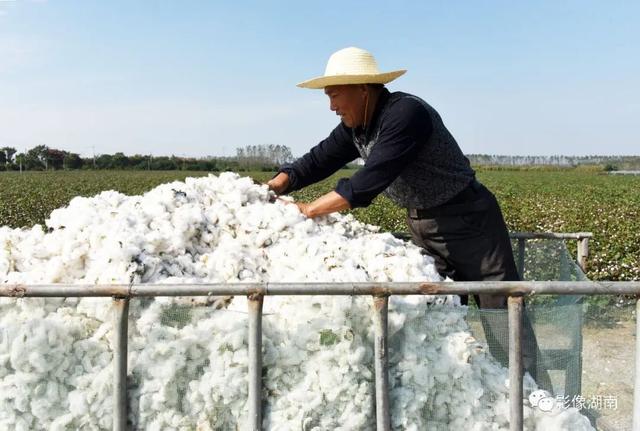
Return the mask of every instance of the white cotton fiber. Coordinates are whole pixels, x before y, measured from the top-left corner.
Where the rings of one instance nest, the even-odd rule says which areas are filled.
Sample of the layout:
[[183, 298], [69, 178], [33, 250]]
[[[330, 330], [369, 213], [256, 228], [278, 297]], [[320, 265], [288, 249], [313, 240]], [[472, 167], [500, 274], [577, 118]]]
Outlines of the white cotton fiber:
[[[87, 283], [302, 282], [439, 281], [432, 259], [415, 246], [341, 214], [308, 220], [294, 206], [281, 201], [269, 203], [270, 191], [232, 173], [224, 174], [164, 184], [141, 196], [127, 196], [109, 190], [91, 198], [75, 197], [67, 207], [53, 211], [44, 228], [12, 229], [0, 226], [0, 283]], [[237, 296], [226, 309], [192, 305], [177, 298], [131, 300], [129, 332], [129, 421], [136, 430], [227, 430], [246, 429], [247, 367], [247, 299]], [[110, 298], [24, 299], [0, 299], [0, 429], [33, 430], [110, 429], [112, 422], [112, 362], [113, 356]], [[263, 325], [264, 427], [273, 430], [367, 430], [375, 428], [373, 348], [371, 297], [302, 297], [265, 297]], [[390, 394], [393, 429], [507, 430], [509, 413], [507, 373], [471, 335], [465, 319], [466, 311], [455, 296], [391, 297], [389, 314]], [[590, 430], [589, 421], [572, 408], [542, 412], [525, 401], [525, 425], [528, 430]], [[536, 389], [535, 383], [526, 376], [525, 395]]]

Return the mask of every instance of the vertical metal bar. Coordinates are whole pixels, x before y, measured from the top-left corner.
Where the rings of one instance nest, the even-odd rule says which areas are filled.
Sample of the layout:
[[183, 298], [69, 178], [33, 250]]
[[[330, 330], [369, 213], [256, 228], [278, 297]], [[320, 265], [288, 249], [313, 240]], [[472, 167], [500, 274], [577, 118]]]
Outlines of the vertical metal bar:
[[524, 238], [519, 238], [518, 241], [518, 257], [517, 268], [521, 279], [524, 280], [525, 258], [525, 243], [526, 239]]
[[587, 258], [589, 254], [589, 237], [578, 238], [577, 255], [577, 262], [580, 267], [585, 274], [587, 271]]
[[573, 346], [571, 348], [576, 352], [580, 352], [580, 354], [574, 355], [568, 355], [565, 373], [565, 390], [564, 395], [572, 400], [574, 396], [580, 396], [582, 392], [582, 371], [583, 363], [582, 359], [583, 343], [583, 312], [581, 308], [577, 313], [576, 320], [572, 325], [571, 331], [575, 337]]
[[113, 302], [114, 328], [113, 345], [114, 349], [113, 392], [113, 431], [125, 431], [127, 420], [127, 388], [126, 384], [127, 374], [128, 342], [128, 320], [129, 298], [120, 298], [114, 297]]
[[510, 296], [508, 300], [509, 334], [509, 386], [510, 408], [510, 431], [523, 431], [523, 375], [522, 352], [523, 298]]
[[633, 431], [640, 431], [640, 297], [638, 297], [636, 301], [636, 334], [635, 371], [634, 396], [633, 423], [632, 427]]
[[387, 431], [391, 430], [390, 420], [389, 397], [388, 374], [388, 351], [387, 338], [388, 332], [387, 328], [388, 310], [388, 296], [373, 296], [374, 310], [375, 355], [375, 366], [376, 412], [376, 422], [378, 431]]
[[[568, 249], [565, 241], [563, 240], [559, 242], [562, 246], [562, 251], [567, 251], [567, 255], [568, 259], [560, 258], [560, 268], [559, 276], [556, 280], [563, 281], [567, 281], [571, 280], [571, 268], [573, 268], [571, 258], [568, 252]], [[578, 242], [578, 249], [580, 248], [579, 241]]]
[[261, 430], [262, 420], [262, 402], [261, 398], [262, 388], [262, 316], [263, 300], [264, 296], [260, 294], [253, 294], [248, 297], [249, 327], [249, 336], [248, 345], [249, 361], [248, 370], [249, 374], [248, 401], [249, 424], [251, 431], [257, 431]]

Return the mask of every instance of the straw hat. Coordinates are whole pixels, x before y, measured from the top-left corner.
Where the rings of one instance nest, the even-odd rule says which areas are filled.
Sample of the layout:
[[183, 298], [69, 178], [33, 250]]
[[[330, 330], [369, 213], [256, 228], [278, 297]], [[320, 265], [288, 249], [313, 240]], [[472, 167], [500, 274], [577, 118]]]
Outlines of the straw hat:
[[376, 61], [372, 54], [365, 50], [354, 47], [349, 47], [340, 50], [332, 54], [327, 63], [324, 76], [314, 78], [297, 84], [298, 87], [316, 89], [321, 89], [327, 86], [334, 85], [359, 84], [373, 84], [375, 83], [384, 84], [392, 81], [406, 72], [406, 70], [399, 70], [381, 73], [378, 68]]

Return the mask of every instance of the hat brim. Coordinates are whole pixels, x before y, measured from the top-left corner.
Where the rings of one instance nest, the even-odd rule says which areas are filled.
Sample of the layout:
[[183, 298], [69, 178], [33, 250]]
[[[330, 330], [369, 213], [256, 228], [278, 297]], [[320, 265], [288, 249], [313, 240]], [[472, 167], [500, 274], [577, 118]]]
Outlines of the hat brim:
[[406, 73], [406, 70], [398, 70], [389, 72], [377, 74], [355, 75], [339, 75], [323, 76], [311, 79], [297, 84], [297, 87], [315, 89], [321, 89], [333, 85], [366, 84], [385, 84], [394, 80], [405, 73]]

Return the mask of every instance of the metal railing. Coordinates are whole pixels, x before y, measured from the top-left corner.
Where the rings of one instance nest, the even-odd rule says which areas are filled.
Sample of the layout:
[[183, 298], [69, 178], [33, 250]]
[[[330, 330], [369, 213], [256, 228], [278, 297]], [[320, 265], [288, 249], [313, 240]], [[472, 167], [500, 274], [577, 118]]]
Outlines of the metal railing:
[[[130, 299], [138, 297], [173, 296], [247, 296], [249, 319], [249, 369], [248, 413], [251, 430], [260, 430], [262, 422], [261, 408], [262, 376], [262, 306], [265, 295], [372, 295], [374, 313], [373, 320], [375, 332], [375, 360], [376, 420], [378, 430], [391, 430], [388, 377], [387, 323], [389, 295], [499, 294], [508, 296], [510, 430], [523, 430], [523, 378], [522, 347], [523, 297], [544, 294], [575, 295], [605, 295], [620, 294], [640, 296], [640, 282], [558, 282], [554, 281], [490, 282], [478, 282], [380, 283], [276, 283], [198, 284], [178, 285], [174, 284], [102, 285], [0, 285], [0, 296], [9, 297], [113, 297], [114, 323], [114, 362], [113, 393], [114, 407], [113, 430], [126, 430], [127, 406], [126, 398], [128, 308]], [[633, 431], [640, 431], [640, 337], [636, 336]], [[636, 301], [636, 333], [640, 335], [640, 301]]]
[[526, 245], [526, 240], [537, 239], [545, 239], [564, 240], [571, 239], [577, 241], [576, 263], [585, 274], [587, 271], [587, 261], [589, 253], [589, 239], [593, 237], [592, 232], [565, 233], [543, 232], [510, 232], [510, 239], [516, 239], [518, 243], [518, 260], [516, 264], [520, 275], [523, 276], [525, 267]]
[[[517, 240], [517, 254], [518, 259], [516, 263], [519, 274], [523, 277], [525, 268], [526, 246], [527, 240], [543, 239], [560, 240], [577, 240], [576, 262], [582, 271], [586, 274], [587, 261], [589, 254], [589, 241], [594, 235], [590, 232], [563, 233], [549, 232], [509, 232], [510, 239]], [[398, 238], [409, 241], [412, 239], [410, 234], [406, 232], [393, 232], [393, 235]]]

